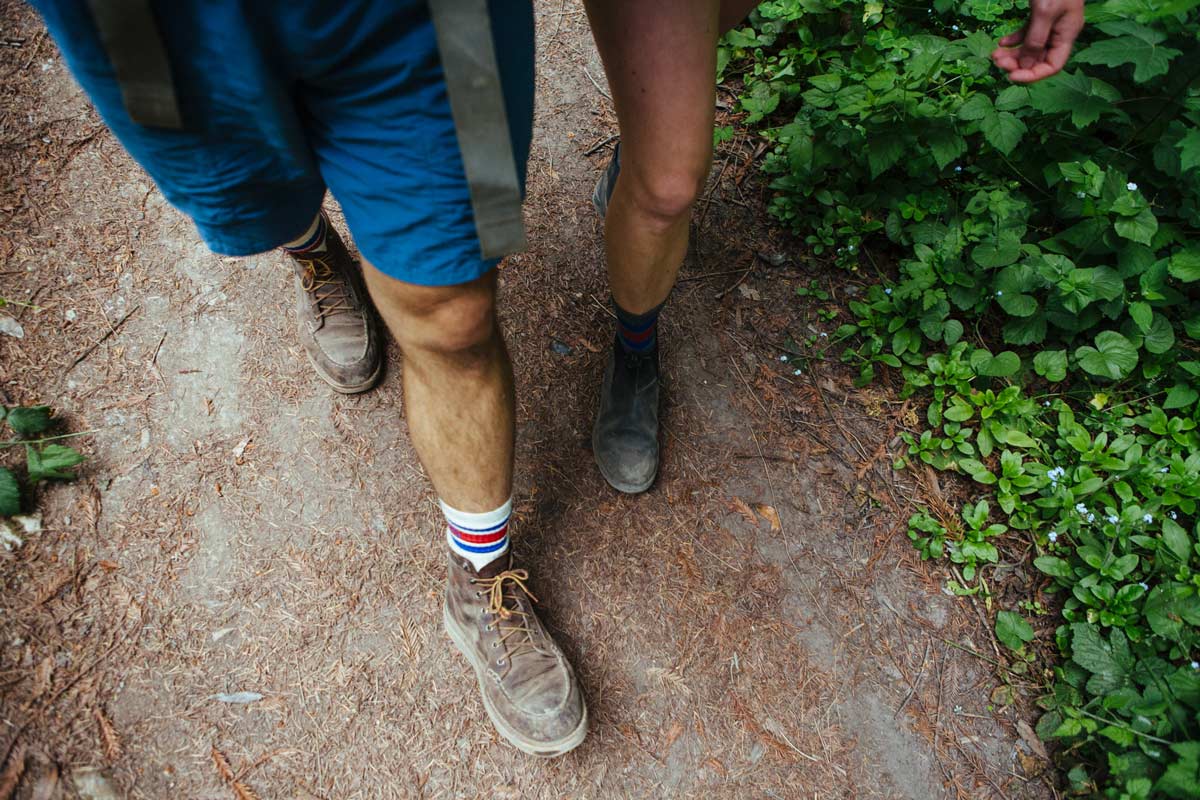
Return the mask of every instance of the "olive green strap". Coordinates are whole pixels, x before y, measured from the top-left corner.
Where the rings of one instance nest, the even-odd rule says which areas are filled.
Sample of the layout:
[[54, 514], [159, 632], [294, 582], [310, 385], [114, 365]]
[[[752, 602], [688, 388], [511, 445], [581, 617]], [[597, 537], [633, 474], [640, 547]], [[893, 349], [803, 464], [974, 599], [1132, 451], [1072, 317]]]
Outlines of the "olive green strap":
[[509, 129], [502, 84], [494, 46], [487, 0], [428, 0], [435, 29], [460, 150], [469, 187], [477, 232], [483, 258], [499, 257], [524, 249], [526, 241], [521, 211], [521, 192]]
[[122, 95], [124, 105], [132, 121], [146, 126], [177, 129], [183, 126], [166, 53], [150, 0], [88, 0], [88, 5], [104, 48], [112, 64]]

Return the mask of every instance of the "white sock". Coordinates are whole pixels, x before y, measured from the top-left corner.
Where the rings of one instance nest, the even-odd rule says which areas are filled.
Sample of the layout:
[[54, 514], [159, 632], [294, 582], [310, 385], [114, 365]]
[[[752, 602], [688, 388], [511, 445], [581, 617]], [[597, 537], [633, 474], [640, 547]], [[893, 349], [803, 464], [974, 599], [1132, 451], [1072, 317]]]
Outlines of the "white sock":
[[509, 547], [508, 524], [512, 506], [511, 496], [503, 505], [492, 511], [481, 513], [471, 513], [457, 510], [438, 500], [447, 521], [447, 539], [449, 547], [454, 554], [468, 560], [477, 571], [506, 553]]

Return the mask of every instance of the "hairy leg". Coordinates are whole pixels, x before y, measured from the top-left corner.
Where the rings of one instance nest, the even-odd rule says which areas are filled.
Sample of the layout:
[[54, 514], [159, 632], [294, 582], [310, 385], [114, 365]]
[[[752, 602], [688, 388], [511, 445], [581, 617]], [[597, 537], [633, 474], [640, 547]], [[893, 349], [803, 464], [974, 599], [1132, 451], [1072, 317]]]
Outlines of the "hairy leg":
[[621, 170], [605, 218], [606, 257], [613, 297], [619, 306], [632, 313], [643, 313], [660, 304], [670, 291], [686, 251], [691, 207], [705, 181], [711, 161], [715, 87], [715, 55], [720, 23], [720, 0], [584, 0], [613, 96], [621, 132]]
[[403, 385], [406, 414], [413, 444], [441, 500], [464, 512], [486, 512], [503, 504], [511, 495], [514, 442], [514, 390], [511, 364], [495, 315], [496, 271], [467, 284], [445, 287], [426, 287], [397, 281], [364, 263], [364, 274], [371, 297], [404, 353]]

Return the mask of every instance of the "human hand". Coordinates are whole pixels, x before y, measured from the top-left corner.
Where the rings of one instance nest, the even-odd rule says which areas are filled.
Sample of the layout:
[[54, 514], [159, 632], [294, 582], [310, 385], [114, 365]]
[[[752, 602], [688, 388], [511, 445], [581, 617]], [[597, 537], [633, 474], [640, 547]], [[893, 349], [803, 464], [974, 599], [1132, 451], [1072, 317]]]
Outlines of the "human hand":
[[1084, 0], [1031, 0], [1031, 20], [1020, 30], [1000, 39], [997, 48], [992, 54], [992, 61], [1008, 74], [1009, 79], [1016, 83], [1032, 83], [1054, 75], [1064, 67], [1073, 45], [1084, 24]]

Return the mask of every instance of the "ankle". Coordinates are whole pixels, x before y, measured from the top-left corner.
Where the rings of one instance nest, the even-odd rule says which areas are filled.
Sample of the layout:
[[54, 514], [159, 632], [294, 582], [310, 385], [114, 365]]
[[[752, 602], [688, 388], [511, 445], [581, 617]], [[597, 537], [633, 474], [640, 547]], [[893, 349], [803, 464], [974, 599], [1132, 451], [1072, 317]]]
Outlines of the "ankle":
[[613, 304], [617, 320], [616, 325], [616, 335], [618, 343], [625, 352], [635, 354], [651, 353], [657, 349], [657, 324], [660, 313], [665, 304], [665, 300], [649, 310], [636, 314], [623, 309], [614, 299]]

